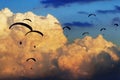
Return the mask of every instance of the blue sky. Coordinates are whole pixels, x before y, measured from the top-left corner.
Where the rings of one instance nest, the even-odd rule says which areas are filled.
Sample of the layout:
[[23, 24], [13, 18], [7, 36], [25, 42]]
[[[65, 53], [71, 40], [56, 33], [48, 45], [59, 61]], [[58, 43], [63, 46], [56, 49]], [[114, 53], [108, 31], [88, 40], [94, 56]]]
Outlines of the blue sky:
[[[66, 26], [72, 27], [71, 28], [71, 30], [65, 30], [65, 32], [64, 32], [67, 36], [70, 41], [74, 40], [76, 38], [81, 38], [85, 36], [80, 35], [84, 32], [88, 32], [90, 33], [89, 35], [94, 37], [98, 35], [99, 34], [103, 34], [103, 35], [106, 39], [111, 41], [115, 43], [116, 44], [120, 45], [120, 40], [119, 36], [120, 32], [120, 26], [118, 26], [118, 27], [114, 25], [116, 23], [120, 25], [120, 1], [118, 0], [30, 0], [1, 0], [0, 5], [0, 9], [6, 8], [6, 7], [10, 9], [12, 12], [16, 13], [20, 12], [23, 13], [28, 11], [32, 11], [34, 13], [38, 15], [42, 15], [44, 16], [48, 14], [48, 13], [54, 15], [59, 20], [63, 27]], [[106, 29], [107, 30], [100, 31], [101, 27], [102, 28], [105, 27]], [[92, 16], [88, 17], [89, 14], [92, 14], [96, 14], [96, 16]]]

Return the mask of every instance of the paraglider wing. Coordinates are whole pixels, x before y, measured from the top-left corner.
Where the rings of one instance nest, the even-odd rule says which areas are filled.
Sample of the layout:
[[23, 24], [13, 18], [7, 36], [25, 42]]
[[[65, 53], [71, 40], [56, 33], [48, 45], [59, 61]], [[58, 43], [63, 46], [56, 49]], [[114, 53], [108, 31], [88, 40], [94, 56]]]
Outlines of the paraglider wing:
[[85, 32], [83, 33], [82, 34], [82, 35], [89, 34], [89, 32]]
[[24, 20], [22, 21], [27, 20], [31, 22], [33, 21], [29, 19], [23, 19]]
[[33, 32], [35, 32], [43, 36], [43, 33], [39, 31], [35, 30], [34, 30], [27, 32], [25, 35], [25, 36], [30, 33]]
[[116, 22], [114, 25], [115, 26], [119, 26]]
[[29, 58], [25, 61], [29, 62], [27, 61], [32, 60], [36, 62], [36, 59], [34, 58]]
[[100, 31], [106, 30], [106, 28], [101, 28]]
[[26, 27], [32, 31], [32, 27], [29, 25], [25, 23], [21, 22], [16, 22], [18, 23], [13, 23], [9, 28], [10, 30], [13, 26], [18, 25], [22, 25]]
[[64, 26], [66, 27], [63, 27], [63, 30], [66, 28], [70, 30], [72, 29], [68, 26]]
[[95, 14], [94, 14], [89, 14], [88, 17], [93, 16], [91, 15], [96, 16]]

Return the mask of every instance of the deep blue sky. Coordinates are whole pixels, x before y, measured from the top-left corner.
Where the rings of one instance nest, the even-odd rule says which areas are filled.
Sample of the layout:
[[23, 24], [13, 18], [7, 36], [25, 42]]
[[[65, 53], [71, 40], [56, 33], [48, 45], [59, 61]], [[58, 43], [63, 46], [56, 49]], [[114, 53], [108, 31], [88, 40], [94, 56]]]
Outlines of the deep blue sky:
[[[116, 23], [120, 25], [120, 0], [1, 0], [0, 3], [0, 10], [7, 7], [8, 8], [13, 12], [16, 13], [20, 12], [23, 13], [28, 11], [32, 11], [34, 13], [38, 15], [42, 15], [46, 16], [48, 13], [54, 15], [59, 20], [63, 27], [66, 25], [71, 27], [71, 30], [66, 30], [65, 33], [71, 41], [72, 39], [83, 37], [81, 34], [84, 32], [89, 32], [89, 36], [90, 35], [94, 37], [99, 34], [103, 34], [106, 39], [112, 41], [117, 44], [120, 44], [120, 35], [119, 37], [120, 31], [119, 25], [118, 27], [114, 26], [114, 23]], [[100, 31], [101, 27], [102, 28], [105, 27], [106, 29], [107, 30]], [[96, 14], [96, 16], [92, 16], [88, 17], [89, 14], [92, 14]]]

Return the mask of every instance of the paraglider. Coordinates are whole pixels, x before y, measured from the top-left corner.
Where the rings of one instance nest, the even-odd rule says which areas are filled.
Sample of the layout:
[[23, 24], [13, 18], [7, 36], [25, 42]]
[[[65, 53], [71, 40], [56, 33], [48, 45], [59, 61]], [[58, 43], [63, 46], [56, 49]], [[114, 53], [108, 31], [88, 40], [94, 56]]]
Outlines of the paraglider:
[[19, 44], [22, 45], [22, 41], [20, 41]]
[[68, 30], [70, 30], [72, 29], [68, 26], [63, 27], [63, 31], [66, 27]]
[[92, 16], [96, 16], [96, 14], [89, 14], [88, 17]]
[[97, 19], [96, 14], [92, 13], [90, 14], [88, 14], [88, 18], [89, 18], [91, 23], [94, 24], [98, 23], [95, 21], [99, 21], [99, 19]]
[[29, 19], [23, 19], [24, 20], [22, 21], [27, 20], [31, 22], [33, 21]]
[[115, 26], [119, 26], [116, 22], [114, 25]]
[[114, 17], [112, 20], [112, 25], [118, 27], [120, 22], [120, 17]]
[[27, 61], [32, 60], [35, 62], [36, 62], [36, 59], [34, 58], [29, 58], [25, 61], [29, 62]]
[[25, 23], [21, 22], [15, 22], [17, 23], [13, 23], [9, 28], [10, 29], [16, 25], [21, 25], [28, 28], [28, 30], [29, 28], [31, 32], [33, 30], [31, 26]]
[[34, 47], [35, 48], [36, 48], [35, 44]]
[[[66, 29], [67, 30], [67, 29], [70, 30], [72, 29], [68, 26], [66, 26], [64, 27], [63, 28], [64, 31]], [[67, 34], [68, 31], [65, 31]], [[68, 37], [68, 35], [65, 36]]]
[[106, 28], [101, 28], [100, 31], [106, 30]]
[[30, 33], [33, 32], [35, 32], [41, 35], [42, 37], [43, 35], [43, 33], [39, 31], [35, 30], [34, 30], [27, 32], [25, 35], [25, 36]]
[[89, 32], [85, 32], [83, 33], [82, 34], [82, 35], [89, 34]]
[[[36, 59], [34, 58], [30, 58], [26, 59], [26, 63], [27, 62], [30, 60], [34, 61], [35, 63], [36, 61]], [[32, 68], [33, 67], [29, 68], [32, 69]]]

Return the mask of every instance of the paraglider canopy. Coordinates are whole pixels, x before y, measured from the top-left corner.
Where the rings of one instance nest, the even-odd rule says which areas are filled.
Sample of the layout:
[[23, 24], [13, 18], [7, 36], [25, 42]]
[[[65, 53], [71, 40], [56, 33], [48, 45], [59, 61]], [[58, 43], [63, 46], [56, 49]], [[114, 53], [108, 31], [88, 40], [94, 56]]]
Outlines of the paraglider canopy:
[[96, 14], [92, 14], [92, 13], [88, 15], [88, 17], [92, 16], [96, 16]]
[[32, 60], [35, 62], [36, 62], [36, 59], [34, 58], [29, 58], [25, 61], [29, 62], [27, 61]]
[[25, 23], [21, 22], [15, 22], [17, 23], [13, 23], [9, 28], [10, 29], [16, 25], [21, 25], [31, 30], [29, 31], [32, 31], [33, 30], [31, 26]]
[[33, 32], [40, 34], [42, 36], [44, 36], [42, 32], [35, 30], [34, 30], [27, 32], [25, 35], [25, 36], [30, 33]]
[[89, 32], [83, 32], [82, 35], [89, 34]]
[[66, 27], [68, 30], [70, 30], [72, 29], [68, 26], [63, 27], [63, 31]]
[[106, 30], [106, 28], [101, 28], [100, 31]]
[[32, 20], [25, 18], [27, 19], [23, 19], [23, 21], [26, 20], [32, 22]]
[[119, 24], [115, 23], [114, 26], [119, 26]]

